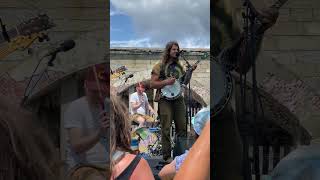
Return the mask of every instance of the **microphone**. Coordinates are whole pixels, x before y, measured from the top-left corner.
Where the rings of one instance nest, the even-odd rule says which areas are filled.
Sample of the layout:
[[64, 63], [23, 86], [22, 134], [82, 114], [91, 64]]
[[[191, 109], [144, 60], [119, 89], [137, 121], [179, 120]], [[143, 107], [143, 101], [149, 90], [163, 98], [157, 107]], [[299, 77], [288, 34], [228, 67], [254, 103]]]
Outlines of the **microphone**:
[[133, 77], [135, 75], [131, 74], [125, 77], [125, 83], [126, 83], [128, 79]]
[[45, 58], [47, 56], [51, 56], [50, 60], [48, 62], [48, 66], [53, 66], [53, 63], [52, 63], [56, 57], [56, 54], [59, 52], [64, 52], [68, 51], [73, 48], [75, 47], [75, 42], [72, 40], [67, 40], [65, 41], [59, 45], [61, 46], [55, 49], [55, 50], [51, 52], [46, 55], [45, 54]]
[[178, 57], [184, 52], [186, 51], [182, 50], [176, 53], [177, 58]]
[[46, 55], [46, 56], [55, 55], [59, 52], [64, 52], [68, 51], [73, 48], [75, 47], [75, 42], [72, 40], [68, 40], [64, 41], [64, 42], [60, 44], [60, 46], [53, 51], [47, 54]]

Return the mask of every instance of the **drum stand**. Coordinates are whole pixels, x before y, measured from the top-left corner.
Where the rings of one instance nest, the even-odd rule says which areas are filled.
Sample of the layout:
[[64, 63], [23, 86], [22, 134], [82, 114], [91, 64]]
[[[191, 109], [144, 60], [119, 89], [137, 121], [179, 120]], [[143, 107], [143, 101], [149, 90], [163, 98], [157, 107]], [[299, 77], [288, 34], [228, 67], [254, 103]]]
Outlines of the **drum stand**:
[[[246, 51], [245, 53], [249, 55], [249, 61], [252, 67], [252, 83], [253, 111], [252, 115], [253, 119], [253, 122], [249, 122], [245, 119], [247, 117], [245, 92], [246, 90], [246, 74], [243, 80], [243, 74], [240, 75], [240, 79], [241, 99], [240, 101], [241, 105], [240, 113], [241, 115], [240, 120], [242, 121], [240, 127], [242, 128], [241, 132], [245, 132], [242, 134], [243, 144], [243, 174], [245, 180], [252, 180], [252, 174], [255, 174], [255, 180], [260, 180], [259, 165], [259, 151], [257, 141], [257, 136], [258, 134], [256, 126], [257, 122], [257, 88], [256, 73], [256, 69], [255, 58], [256, 54], [255, 40], [257, 17], [256, 11], [253, 6], [249, 0], [244, 0], [243, 6], [245, 7], [245, 13], [242, 14], [244, 21], [244, 29], [246, 36]], [[249, 136], [251, 133], [253, 130], [253, 154], [254, 166], [253, 168], [254, 172], [251, 172], [251, 168], [249, 154], [248, 146], [249, 142]]]

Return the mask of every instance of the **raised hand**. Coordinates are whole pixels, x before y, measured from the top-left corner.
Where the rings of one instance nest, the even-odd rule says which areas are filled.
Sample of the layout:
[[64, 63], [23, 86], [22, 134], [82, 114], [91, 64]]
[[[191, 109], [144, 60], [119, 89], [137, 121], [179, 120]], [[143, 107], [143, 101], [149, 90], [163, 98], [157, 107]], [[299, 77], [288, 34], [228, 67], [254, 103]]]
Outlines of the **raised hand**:
[[139, 98], [141, 105], [144, 101], [144, 95], [143, 95], [139, 97]]

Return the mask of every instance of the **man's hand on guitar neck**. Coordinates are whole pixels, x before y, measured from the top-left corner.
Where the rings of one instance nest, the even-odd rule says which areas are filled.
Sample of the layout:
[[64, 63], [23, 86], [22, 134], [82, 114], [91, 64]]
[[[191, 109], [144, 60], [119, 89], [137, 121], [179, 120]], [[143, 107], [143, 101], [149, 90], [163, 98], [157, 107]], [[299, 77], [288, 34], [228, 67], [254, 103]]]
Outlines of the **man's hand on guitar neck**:
[[275, 24], [279, 15], [279, 12], [277, 8], [266, 8], [264, 9], [260, 12], [259, 12], [262, 18], [260, 22], [261, 22], [262, 25], [260, 29], [259, 27], [259, 31], [260, 33], [264, 33], [264, 32]]
[[193, 72], [197, 67], [197, 64], [195, 64], [191, 66]]

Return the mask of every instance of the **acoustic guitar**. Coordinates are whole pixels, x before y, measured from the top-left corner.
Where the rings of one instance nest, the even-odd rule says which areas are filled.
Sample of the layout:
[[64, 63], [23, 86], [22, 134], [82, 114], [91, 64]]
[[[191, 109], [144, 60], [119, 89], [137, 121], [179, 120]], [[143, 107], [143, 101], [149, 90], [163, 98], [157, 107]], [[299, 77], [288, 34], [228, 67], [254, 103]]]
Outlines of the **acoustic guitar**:
[[20, 24], [15, 27], [10, 29], [5, 32], [2, 31], [0, 34], [0, 60], [3, 59], [10, 54], [15, 51], [19, 49], [23, 50], [27, 49], [37, 38], [41, 42], [44, 40], [49, 40], [49, 39], [48, 35], [43, 32], [55, 26], [52, 22], [50, 22], [49, 18], [47, 15], [43, 14], [44, 15], [38, 15], [37, 17], [29, 19], [29, 20]]

